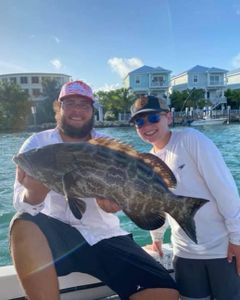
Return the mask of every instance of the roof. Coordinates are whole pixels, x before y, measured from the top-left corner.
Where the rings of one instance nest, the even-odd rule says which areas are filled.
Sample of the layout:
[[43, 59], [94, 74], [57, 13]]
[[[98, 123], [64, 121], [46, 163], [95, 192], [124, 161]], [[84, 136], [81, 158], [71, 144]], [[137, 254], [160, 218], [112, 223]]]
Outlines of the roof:
[[240, 73], [240, 68], [239, 68], [232, 70], [227, 73], [227, 75], [231, 75], [235, 74]]
[[190, 69], [178, 74], [178, 75], [171, 76], [174, 77], [172, 78], [178, 77], [184, 74], [189, 73], [205, 73], [203, 72], [210, 73], [227, 73], [228, 71], [228, 70], [212, 67], [210, 68], [198, 65], [195, 66]]
[[212, 67], [210, 68], [198, 65], [196, 65], [196, 66], [192, 68], [185, 72], [204, 73], [202, 72], [215, 73], [224, 73], [228, 71], [226, 70], [214, 67]]
[[38, 76], [66, 76], [71, 77], [71, 76], [66, 74], [60, 73], [54, 73], [38, 72], [24, 72], [20, 73], [12, 73], [4, 74], [0, 74], [0, 77], [18, 76], [35, 76], [33, 75]]
[[163, 68], [161, 67], [157, 67], [155, 68], [148, 66], [145, 65], [128, 73], [128, 75], [131, 74], [137, 73], [135, 74], [144, 73], [157, 73], [162, 72], [160, 73], [164, 72], [169, 73], [172, 71]]

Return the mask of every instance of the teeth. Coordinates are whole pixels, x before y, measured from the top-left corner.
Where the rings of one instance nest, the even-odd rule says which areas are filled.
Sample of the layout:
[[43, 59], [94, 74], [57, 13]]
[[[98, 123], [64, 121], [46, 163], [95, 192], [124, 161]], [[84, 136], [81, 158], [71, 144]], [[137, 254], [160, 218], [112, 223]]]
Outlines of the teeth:
[[153, 130], [145, 132], [145, 135], [149, 136], [154, 134], [156, 131], [157, 130]]

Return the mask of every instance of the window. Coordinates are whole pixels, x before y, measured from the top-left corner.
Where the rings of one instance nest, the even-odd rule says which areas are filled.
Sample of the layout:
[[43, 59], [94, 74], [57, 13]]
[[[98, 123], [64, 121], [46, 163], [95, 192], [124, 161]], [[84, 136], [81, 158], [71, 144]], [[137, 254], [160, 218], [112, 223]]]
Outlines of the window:
[[164, 77], [165, 76], [159, 75], [155, 76], [157, 75], [153, 76], [152, 77], [152, 86], [163, 86], [165, 82]]
[[29, 90], [27, 89], [23, 89], [24, 92], [28, 95], [29, 95]]
[[20, 83], [23, 84], [27, 84], [28, 83], [28, 79], [25, 75], [24, 77], [20, 77]]
[[10, 83], [12, 83], [16, 84], [17, 82], [16, 77], [11, 77], [10, 79]]
[[33, 76], [32, 79], [32, 83], [34, 84], [38, 84], [39, 82], [39, 77], [35, 76]]
[[210, 75], [210, 85], [219, 85], [220, 83], [220, 76], [218, 75]]
[[194, 75], [193, 78], [193, 82], [196, 83], [198, 82], [198, 75]]
[[41, 93], [40, 89], [32, 89], [32, 92], [33, 96], [39, 96]]
[[136, 85], [140, 85], [141, 83], [140, 76], [137, 75], [135, 81]]

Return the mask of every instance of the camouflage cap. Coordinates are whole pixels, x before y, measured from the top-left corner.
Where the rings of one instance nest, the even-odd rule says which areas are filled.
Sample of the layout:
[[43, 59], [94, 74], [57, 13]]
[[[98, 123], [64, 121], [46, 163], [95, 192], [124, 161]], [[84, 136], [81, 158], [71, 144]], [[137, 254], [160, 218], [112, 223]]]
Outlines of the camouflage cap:
[[163, 112], [168, 112], [171, 110], [164, 99], [149, 95], [147, 96], [142, 96], [136, 100], [133, 104], [130, 109], [131, 111], [131, 117], [129, 121], [130, 122], [132, 122], [134, 118], [138, 115], [143, 113], [154, 112], [160, 112], [165, 111]]

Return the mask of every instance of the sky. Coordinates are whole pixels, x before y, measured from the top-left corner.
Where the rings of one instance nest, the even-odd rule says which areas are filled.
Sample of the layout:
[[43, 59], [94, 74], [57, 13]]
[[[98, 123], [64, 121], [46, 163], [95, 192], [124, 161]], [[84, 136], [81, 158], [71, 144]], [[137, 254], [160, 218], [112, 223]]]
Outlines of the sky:
[[73, 80], [81, 79], [91, 85], [95, 91], [100, 89], [105, 90], [122, 87], [123, 78], [131, 71], [143, 65], [154, 67], [161, 67], [172, 71], [171, 75], [176, 75], [198, 65], [221, 68], [229, 71], [240, 67], [240, 0], [0, 0], [0, 74], [31, 72], [41, 72], [62, 73], [72, 76]]

